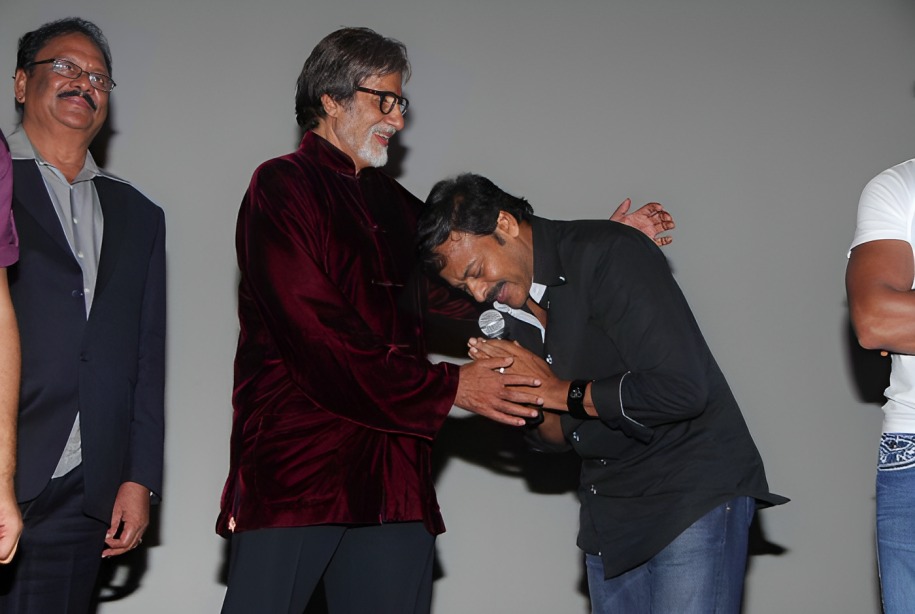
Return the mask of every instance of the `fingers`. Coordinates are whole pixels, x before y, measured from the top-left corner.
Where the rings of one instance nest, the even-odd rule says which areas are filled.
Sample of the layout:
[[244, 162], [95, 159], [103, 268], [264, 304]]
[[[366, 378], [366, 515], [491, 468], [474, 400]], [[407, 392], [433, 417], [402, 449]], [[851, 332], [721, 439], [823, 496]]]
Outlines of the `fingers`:
[[631, 199], [628, 198], [623, 201], [611, 215], [610, 218], [611, 221], [618, 221], [627, 214], [631, 205]]
[[5, 537], [0, 542], [0, 565], [5, 565], [10, 563], [13, 559], [16, 553], [18, 546], [18, 536], [12, 543], [12, 547], [10, 548], [9, 540]]
[[503, 412], [495, 411], [490, 413], [482, 413], [483, 416], [495, 422], [509, 426], [520, 427], [526, 425], [526, 419], [516, 417]]
[[[542, 385], [541, 379], [533, 376], [517, 374], [511, 374], [506, 371], [502, 378], [502, 382], [503, 386], [512, 387], [521, 387], [536, 388]], [[519, 402], [531, 403], [533, 402], [529, 400], [518, 401]], [[508, 398], [504, 394], [502, 398]]]
[[[485, 417], [500, 423], [512, 426], [524, 426], [527, 419], [535, 418], [538, 414], [537, 410], [532, 409], [528, 406], [506, 401], [504, 399], [494, 403], [491, 409], [483, 412], [477, 412]], [[537, 399], [536, 395], [527, 395], [526, 398]]]
[[125, 524], [124, 528], [118, 538], [106, 538], [105, 542], [108, 547], [102, 553], [103, 558], [120, 555], [130, 551], [136, 548], [142, 543], [141, 532], [139, 528], [130, 526]]

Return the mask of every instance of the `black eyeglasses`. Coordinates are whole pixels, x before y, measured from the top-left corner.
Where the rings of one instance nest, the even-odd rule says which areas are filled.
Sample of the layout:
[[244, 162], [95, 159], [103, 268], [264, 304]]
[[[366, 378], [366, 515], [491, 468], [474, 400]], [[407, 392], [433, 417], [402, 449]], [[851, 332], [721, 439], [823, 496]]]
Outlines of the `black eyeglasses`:
[[29, 68], [37, 65], [46, 64], [52, 64], [51, 69], [54, 72], [69, 79], [78, 79], [84, 72], [88, 75], [89, 81], [92, 87], [98, 90], [106, 92], [111, 92], [116, 85], [110, 76], [100, 73], [86, 71], [74, 63], [64, 59], [56, 59], [50, 59], [30, 62], [23, 68]]
[[356, 85], [355, 90], [375, 95], [379, 97], [379, 108], [382, 113], [386, 115], [393, 111], [395, 105], [399, 106], [401, 115], [405, 114], [409, 106], [409, 101], [404, 97], [400, 96], [393, 92], [389, 91], [383, 91], [357, 86]]

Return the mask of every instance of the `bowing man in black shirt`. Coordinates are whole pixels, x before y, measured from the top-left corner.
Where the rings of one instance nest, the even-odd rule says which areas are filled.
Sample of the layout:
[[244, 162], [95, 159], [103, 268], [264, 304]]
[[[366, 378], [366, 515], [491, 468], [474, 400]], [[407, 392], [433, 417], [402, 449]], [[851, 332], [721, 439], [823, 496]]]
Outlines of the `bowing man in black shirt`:
[[593, 612], [736, 613], [740, 611], [747, 554], [748, 531], [756, 508], [783, 503], [788, 500], [769, 492], [762, 461], [735, 400], [659, 248], [642, 233], [610, 221], [553, 221], [536, 217], [527, 201], [505, 193], [484, 177], [467, 174], [435, 184], [419, 223], [419, 252], [426, 267], [452, 285], [505, 313], [509, 341], [471, 339], [470, 357], [514, 356], [510, 372], [532, 374], [539, 378], [545, 418], [530, 438], [542, 448], [573, 448], [581, 457], [579, 546], [585, 553]]

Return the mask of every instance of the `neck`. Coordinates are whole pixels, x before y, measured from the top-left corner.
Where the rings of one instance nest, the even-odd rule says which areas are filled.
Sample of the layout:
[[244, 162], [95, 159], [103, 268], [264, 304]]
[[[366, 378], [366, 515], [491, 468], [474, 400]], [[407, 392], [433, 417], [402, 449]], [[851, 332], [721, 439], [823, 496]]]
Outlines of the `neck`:
[[62, 129], [56, 131], [47, 129], [43, 126], [30, 121], [24, 116], [22, 127], [34, 148], [41, 156], [45, 160], [59, 170], [69, 182], [73, 182], [84, 166], [89, 146], [95, 134], [88, 135], [79, 131]]
[[530, 311], [540, 322], [544, 329], [547, 329], [548, 314], [532, 297], [528, 297], [527, 306]]

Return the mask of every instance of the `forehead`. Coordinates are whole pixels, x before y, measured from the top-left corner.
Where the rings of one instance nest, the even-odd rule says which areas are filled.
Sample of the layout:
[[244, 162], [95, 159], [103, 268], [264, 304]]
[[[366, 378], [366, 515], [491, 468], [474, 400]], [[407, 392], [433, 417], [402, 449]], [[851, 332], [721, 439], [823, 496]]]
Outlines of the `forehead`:
[[441, 276], [447, 280], [460, 281], [464, 280], [469, 274], [474, 272], [470, 269], [491, 254], [499, 246], [491, 235], [477, 235], [461, 232], [452, 232], [450, 236], [434, 250], [437, 254], [444, 258], [445, 265], [441, 272]]
[[37, 52], [35, 60], [42, 60], [54, 58], [68, 59], [78, 63], [85, 69], [96, 70], [100, 69], [107, 70], [103, 54], [90, 38], [80, 33], [69, 33], [52, 38]]

